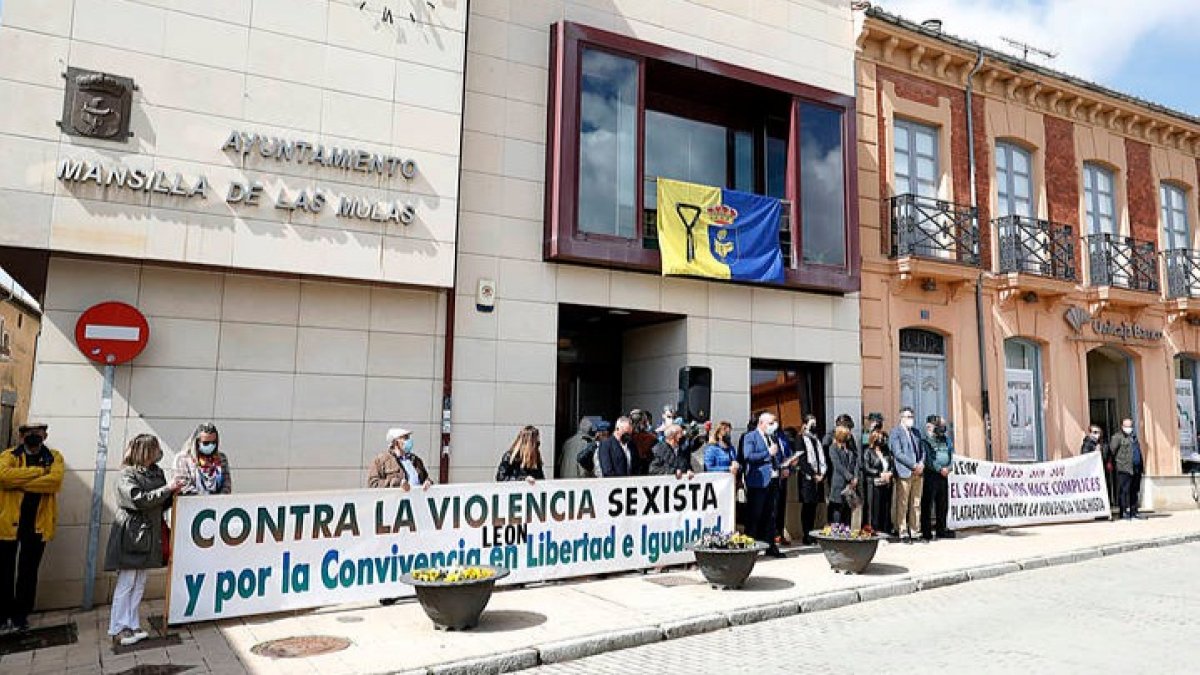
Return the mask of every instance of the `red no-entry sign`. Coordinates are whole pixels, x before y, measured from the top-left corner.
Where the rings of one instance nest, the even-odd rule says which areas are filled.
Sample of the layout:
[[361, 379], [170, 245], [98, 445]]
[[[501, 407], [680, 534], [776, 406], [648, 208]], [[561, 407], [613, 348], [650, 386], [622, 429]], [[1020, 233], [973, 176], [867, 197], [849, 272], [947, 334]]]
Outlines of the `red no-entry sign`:
[[149, 334], [148, 322], [142, 313], [128, 304], [114, 301], [100, 303], [89, 308], [80, 316], [75, 328], [75, 340], [78, 347], [88, 359], [107, 365], [122, 364], [135, 358], [147, 345]]

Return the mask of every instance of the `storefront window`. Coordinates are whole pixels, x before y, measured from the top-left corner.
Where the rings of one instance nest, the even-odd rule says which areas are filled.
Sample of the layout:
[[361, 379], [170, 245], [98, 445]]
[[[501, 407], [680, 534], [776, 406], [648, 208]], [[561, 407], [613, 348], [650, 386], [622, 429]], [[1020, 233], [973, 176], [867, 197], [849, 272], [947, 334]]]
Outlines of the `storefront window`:
[[587, 180], [581, 180], [579, 188], [578, 227], [580, 232], [628, 238], [634, 236], [636, 226], [634, 206], [636, 202], [638, 98], [638, 61], [593, 49], [585, 49], [582, 56], [580, 88], [579, 174]]
[[801, 138], [801, 158], [800, 171], [803, 262], [813, 264], [839, 266], [844, 265], [846, 256], [844, 170], [841, 111], [802, 103], [800, 120]]
[[1200, 444], [1197, 440], [1197, 423], [1198, 411], [1197, 404], [1200, 398], [1197, 394], [1200, 387], [1200, 364], [1194, 356], [1180, 355], [1175, 357], [1175, 392], [1179, 429], [1179, 443], [1182, 461], [1200, 462]]
[[1008, 443], [1008, 458], [1009, 462], [1034, 461], [1043, 461], [1045, 444], [1044, 423], [1041, 401], [1042, 384], [1039, 345], [1017, 337], [1005, 340], [1006, 412], [1006, 424]]

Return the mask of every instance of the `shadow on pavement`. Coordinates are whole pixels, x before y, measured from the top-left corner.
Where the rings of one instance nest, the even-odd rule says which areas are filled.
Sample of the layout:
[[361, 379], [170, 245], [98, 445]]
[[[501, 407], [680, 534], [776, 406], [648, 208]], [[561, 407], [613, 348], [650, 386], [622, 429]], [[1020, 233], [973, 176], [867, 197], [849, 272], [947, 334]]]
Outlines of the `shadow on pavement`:
[[796, 585], [791, 581], [777, 577], [763, 576], [751, 576], [743, 585], [741, 590], [748, 591], [773, 591], [786, 590], [794, 587]]
[[547, 621], [547, 617], [541, 613], [517, 610], [485, 610], [478, 625], [469, 632], [476, 633], [494, 633], [520, 630], [541, 625]]
[[863, 576], [886, 576], [907, 574], [910, 570], [903, 566], [884, 563], [876, 563], [872, 562], [861, 574]]

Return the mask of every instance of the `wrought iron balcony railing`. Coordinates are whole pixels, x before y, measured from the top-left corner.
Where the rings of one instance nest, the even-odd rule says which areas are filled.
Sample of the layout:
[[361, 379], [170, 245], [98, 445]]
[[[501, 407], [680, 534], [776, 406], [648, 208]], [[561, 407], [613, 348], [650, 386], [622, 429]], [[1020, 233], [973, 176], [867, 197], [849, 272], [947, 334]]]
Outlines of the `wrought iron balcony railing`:
[[1173, 249], [1162, 252], [1168, 298], [1200, 298], [1200, 252], [1192, 249]]
[[1000, 266], [1000, 272], [1030, 274], [1068, 281], [1076, 281], [1075, 245], [1072, 226], [1016, 215], [1009, 215], [994, 220], [993, 224], [998, 233]]
[[1112, 286], [1139, 291], [1156, 292], [1160, 289], [1156, 260], [1157, 256], [1154, 243], [1111, 234], [1095, 234], [1087, 237], [1087, 243], [1089, 255], [1089, 283], [1093, 286]]
[[979, 242], [979, 232], [974, 208], [936, 199], [922, 197], [912, 194], [903, 194], [891, 198], [891, 254], [892, 258], [912, 256], [976, 266], [980, 265]]

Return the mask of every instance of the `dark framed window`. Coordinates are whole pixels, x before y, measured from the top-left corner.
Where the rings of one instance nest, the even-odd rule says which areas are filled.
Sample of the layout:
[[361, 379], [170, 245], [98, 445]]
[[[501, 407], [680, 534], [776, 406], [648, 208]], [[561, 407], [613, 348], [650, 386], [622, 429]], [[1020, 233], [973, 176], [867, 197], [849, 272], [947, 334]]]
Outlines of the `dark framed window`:
[[661, 177], [767, 195], [784, 201], [780, 238], [788, 286], [847, 293], [859, 289], [859, 269], [854, 138], [854, 109], [852, 97], [565, 21], [552, 27], [547, 156], [546, 228], [544, 254], [547, 259], [657, 272], [661, 268], [657, 237], [656, 180]]

